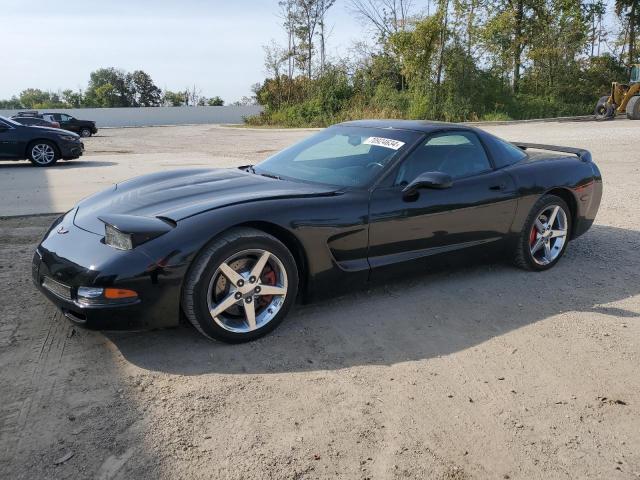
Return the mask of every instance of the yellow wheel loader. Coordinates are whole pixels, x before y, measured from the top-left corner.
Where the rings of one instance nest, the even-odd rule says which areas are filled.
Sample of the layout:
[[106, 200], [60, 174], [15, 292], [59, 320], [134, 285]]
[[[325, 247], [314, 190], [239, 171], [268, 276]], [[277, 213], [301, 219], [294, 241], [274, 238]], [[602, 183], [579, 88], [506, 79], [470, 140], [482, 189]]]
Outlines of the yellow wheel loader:
[[634, 120], [640, 120], [640, 64], [636, 64], [631, 67], [630, 80], [629, 84], [624, 84], [613, 81], [610, 95], [601, 97], [597, 103], [595, 110], [595, 116], [596, 120], [606, 120], [615, 118], [616, 114], [623, 114], [626, 112], [627, 118]]

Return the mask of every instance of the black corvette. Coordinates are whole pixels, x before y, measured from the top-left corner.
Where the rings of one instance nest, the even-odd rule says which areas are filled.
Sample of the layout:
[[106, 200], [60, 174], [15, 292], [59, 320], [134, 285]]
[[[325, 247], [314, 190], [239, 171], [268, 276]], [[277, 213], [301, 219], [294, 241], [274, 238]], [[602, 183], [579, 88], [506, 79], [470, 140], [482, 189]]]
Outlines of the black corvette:
[[270, 331], [281, 322], [296, 299], [306, 301], [411, 271], [429, 271], [438, 261], [452, 256], [473, 257], [492, 251], [507, 253], [519, 267], [535, 271], [547, 270], [557, 263], [571, 240], [586, 232], [593, 223], [602, 195], [602, 177], [587, 150], [505, 142], [481, 130], [455, 124], [403, 121], [358, 121], [335, 125], [257, 164], [233, 169], [195, 169], [161, 172], [126, 181], [86, 199], [55, 221], [34, 254], [33, 279], [38, 288], [73, 321], [100, 330], [176, 325], [183, 314], [203, 335], [229, 342], [249, 341]]

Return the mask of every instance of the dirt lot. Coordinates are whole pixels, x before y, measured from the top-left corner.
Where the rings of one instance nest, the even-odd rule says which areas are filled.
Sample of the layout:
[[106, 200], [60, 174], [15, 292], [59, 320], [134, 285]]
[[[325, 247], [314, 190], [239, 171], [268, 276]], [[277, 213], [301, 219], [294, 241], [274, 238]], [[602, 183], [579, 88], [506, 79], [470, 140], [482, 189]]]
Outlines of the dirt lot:
[[[53, 216], [0, 219], [0, 469], [0, 478], [129, 479], [229, 478], [233, 479], [398, 478], [439, 479], [639, 479], [640, 475], [640, 205], [640, 122], [616, 121], [602, 124], [588, 123], [534, 124], [487, 127], [508, 139], [582, 146], [591, 149], [605, 177], [605, 194], [597, 223], [589, 233], [572, 243], [560, 265], [545, 274], [530, 274], [505, 265], [477, 265], [406, 281], [320, 304], [298, 307], [275, 333], [250, 345], [230, 346], [209, 342], [187, 327], [153, 332], [103, 334], [74, 328], [36, 293], [29, 276], [32, 251]], [[87, 158], [35, 178], [45, 193], [37, 198], [58, 198], [60, 208], [90, 190], [137, 172], [196, 163], [241, 165], [309, 133], [302, 131], [275, 132], [200, 126], [188, 127], [106, 130], [88, 142]], [[0, 166], [0, 197], [24, 196], [10, 208], [27, 209], [29, 189], [18, 190], [36, 169], [15, 165]], [[58, 191], [73, 183], [82, 187], [64, 196]]]

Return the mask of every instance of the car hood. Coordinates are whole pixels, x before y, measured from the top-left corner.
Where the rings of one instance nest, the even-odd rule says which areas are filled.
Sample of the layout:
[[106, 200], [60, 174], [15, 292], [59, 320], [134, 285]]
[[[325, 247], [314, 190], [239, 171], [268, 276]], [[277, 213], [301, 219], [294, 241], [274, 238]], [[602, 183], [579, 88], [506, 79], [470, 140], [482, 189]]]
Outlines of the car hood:
[[[55, 127], [49, 127], [33, 125], [31, 125], [27, 126], [31, 129], [39, 129], [37, 130], [58, 134], [72, 135], [72, 136], [80, 138], [78, 135], [72, 132], [65, 131]], [[26, 124], [25, 127], [27, 127]]]
[[74, 220], [74, 224], [80, 228], [100, 235], [104, 234], [104, 224], [97, 217], [109, 214], [120, 214], [150, 217], [164, 217], [176, 222], [202, 212], [235, 204], [281, 198], [291, 198], [324, 195], [329, 195], [336, 191], [334, 187], [275, 179], [236, 169], [184, 169], [147, 175], [128, 180], [85, 199], [78, 204]]

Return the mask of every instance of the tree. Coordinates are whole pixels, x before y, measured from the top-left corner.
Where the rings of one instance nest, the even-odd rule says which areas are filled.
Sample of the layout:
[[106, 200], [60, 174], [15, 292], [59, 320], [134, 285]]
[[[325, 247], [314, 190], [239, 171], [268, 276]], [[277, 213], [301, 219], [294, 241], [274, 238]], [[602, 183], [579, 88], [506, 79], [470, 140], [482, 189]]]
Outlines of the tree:
[[162, 102], [162, 92], [154, 83], [150, 75], [141, 70], [135, 70], [132, 74], [128, 74], [129, 79], [133, 95], [134, 102], [134, 106], [151, 107], [159, 106]]
[[33, 109], [38, 108], [39, 105], [45, 105], [51, 100], [51, 96], [49, 92], [46, 92], [39, 89], [29, 88], [24, 90], [20, 93], [19, 98], [21, 104], [24, 108]]
[[377, 35], [378, 41], [383, 42], [387, 37], [400, 31], [405, 30], [412, 12], [413, 4], [412, 0], [349, 0], [348, 5], [351, 11], [364, 23], [373, 28]]
[[75, 92], [70, 89], [62, 91], [62, 98], [64, 102], [71, 107], [76, 108], [82, 108], [84, 101], [83, 94], [81, 90]]
[[91, 73], [88, 87], [85, 94], [87, 106], [118, 107], [130, 107], [135, 105], [134, 95], [135, 95], [131, 82], [131, 76], [127, 74], [124, 70], [113, 68], [101, 68]]
[[207, 105], [212, 106], [222, 106], [224, 105], [224, 101], [221, 97], [217, 96], [211, 98], [209, 98], [207, 102]]
[[615, 0], [615, 13], [621, 18], [626, 18], [627, 22], [627, 42], [628, 64], [634, 64], [637, 58], [636, 47], [636, 35], [639, 24], [638, 16], [640, 15], [640, 0]]
[[436, 85], [438, 86], [441, 84], [444, 61], [444, 54], [448, 36], [449, 3], [449, 0], [439, 0], [437, 16], [440, 22], [439, 33], [440, 37], [439, 44], [439, 50], [437, 67], [436, 72]]
[[320, 52], [320, 74], [324, 73], [326, 62], [326, 39], [327, 35], [326, 26], [326, 15], [328, 11], [334, 4], [336, 0], [317, 0], [318, 6], [318, 15], [319, 19], [318, 21], [319, 29], [318, 36], [319, 34]]
[[297, 20], [298, 16], [297, 9], [297, 0], [280, 0], [279, 4], [283, 21], [283, 27], [287, 35], [287, 44], [286, 57], [288, 64], [288, 77], [293, 78], [295, 70], [295, 59], [297, 54], [296, 47], [296, 42], [297, 38], [296, 34]]
[[306, 66], [306, 72], [308, 79], [312, 78], [313, 55], [315, 50], [314, 39], [320, 20], [320, 6], [321, 0], [296, 0], [296, 33], [300, 41], [299, 45], [304, 54], [298, 52], [298, 62]]
[[511, 71], [510, 78], [512, 89], [515, 94], [519, 91], [524, 52], [532, 44], [536, 34], [534, 25], [536, 9], [538, 0], [496, 0], [489, 5], [488, 19], [484, 31], [484, 43], [490, 53], [495, 65], [503, 72]]
[[186, 101], [186, 97], [185, 92], [176, 92], [165, 90], [163, 98], [163, 103], [168, 106], [176, 107], [185, 105]]
[[602, 0], [596, 0], [592, 3], [584, 4], [583, 7], [587, 21], [590, 25], [590, 32], [589, 36], [590, 46], [590, 56], [593, 57], [596, 55], [596, 43], [597, 45], [597, 55], [600, 55], [600, 49], [602, 41], [606, 36], [606, 32], [603, 27], [603, 18], [606, 13], [606, 3]]
[[119, 103], [119, 96], [117, 91], [115, 87], [110, 83], [104, 83], [92, 90], [92, 101], [96, 103], [94, 104], [99, 107], [110, 108], [118, 106], [122, 106]]
[[185, 90], [186, 106], [196, 106], [200, 104], [200, 100], [202, 96], [202, 92], [200, 88], [199, 88], [194, 84], [191, 90], [188, 88]]
[[5, 109], [18, 109], [23, 108], [23, 106], [20, 101], [16, 96], [12, 96], [11, 99], [5, 100], [0, 100], [0, 108]]

